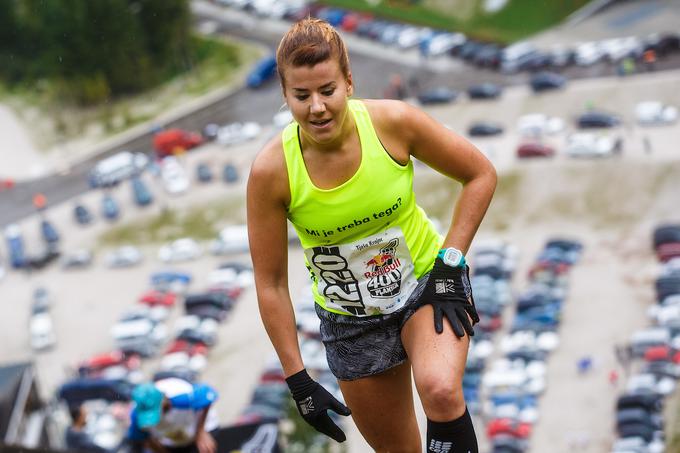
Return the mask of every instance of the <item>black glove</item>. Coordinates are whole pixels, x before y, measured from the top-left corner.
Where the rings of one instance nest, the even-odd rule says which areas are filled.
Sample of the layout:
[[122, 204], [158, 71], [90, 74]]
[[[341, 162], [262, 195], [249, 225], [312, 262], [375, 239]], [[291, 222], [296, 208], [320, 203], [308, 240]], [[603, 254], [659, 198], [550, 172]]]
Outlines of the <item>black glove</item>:
[[[438, 334], [443, 333], [443, 316], [447, 318], [457, 336], [463, 337], [466, 331], [469, 336], [475, 335], [472, 326], [480, 320], [475, 308], [469, 277], [469, 267], [452, 267], [445, 264], [440, 258], [436, 258], [424, 290], [419, 301], [419, 305], [432, 304], [434, 311], [434, 319], [435, 329]], [[471, 318], [474, 323], [469, 323]]]
[[287, 383], [300, 413], [304, 420], [318, 431], [330, 437], [338, 442], [344, 442], [346, 439], [344, 432], [333, 422], [327, 412], [329, 409], [341, 415], [346, 416], [351, 415], [351, 410], [341, 403], [319, 384], [310, 377], [305, 368], [299, 372], [285, 379]]

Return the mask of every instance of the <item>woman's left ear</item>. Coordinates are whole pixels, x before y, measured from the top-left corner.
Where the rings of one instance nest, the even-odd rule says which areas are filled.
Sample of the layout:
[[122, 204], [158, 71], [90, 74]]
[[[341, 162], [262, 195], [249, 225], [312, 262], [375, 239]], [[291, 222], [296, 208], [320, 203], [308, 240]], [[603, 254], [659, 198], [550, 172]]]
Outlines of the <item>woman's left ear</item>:
[[350, 72], [347, 79], [347, 96], [350, 97], [353, 95], [353, 85], [352, 76]]

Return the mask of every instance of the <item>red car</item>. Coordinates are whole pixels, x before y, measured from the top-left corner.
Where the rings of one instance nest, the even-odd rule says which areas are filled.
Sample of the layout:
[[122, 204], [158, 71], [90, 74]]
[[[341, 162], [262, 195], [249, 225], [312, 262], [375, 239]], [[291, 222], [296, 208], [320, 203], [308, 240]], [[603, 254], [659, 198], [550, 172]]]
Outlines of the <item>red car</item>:
[[359, 24], [372, 19], [372, 16], [355, 12], [349, 12], [344, 16], [340, 26], [344, 31], [350, 32], [354, 32]]
[[207, 356], [208, 352], [208, 346], [202, 343], [194, 343], [186, 341], [187, 340], [177, 339], [172, 342], [166, 351], [166, 354], [174, 353], [179, 352], [183, 352], [187, 353], [190, 357], [196, 355], [202, 355]]
[[83, 361], [78, 364], [78, 370], [80, 374], [90, 375], [98, 373], [112, 366], [123, 366], [129, 370], [137, 369], [141, 366], [141, 361], [139, 356], [135, 354], [127, 354], [118, 350], [107, 353], [100, 354], [94, 356], [89, 359]]
[[520, 158], [548, 157], [552, 157], [556, 154], [554, 148], [548, 146], [541, 143], [535, 142], [529, 142], [520, 145], [517, 150], [517, 157]]
[[668, 242], [659, 245], [656, 249], [657, 259], [662, 262], [666, 262], [672, 259], [680, 256], [680, 242]]
[[193, 132], [185, 131], [181, 129], [168, 129], [157, 133], [153, 138], [153, 146], [157, 156], [161, 159], [167, 156], [178, 154], [203, 144], [203, 137], [199, 134]]
[[176, 294], [171, 292], [164, 292], [156, 290], [151, 290], [146, 292], [139, 297], [139, 302], [146, 304], [150, 306], [160, 306], [171, 307], [175, 305], [176, 299]]
[[487, 436], [491, 439], [499, 435], [509, 435], [518, 438], [524, 439], [528, 438], [531, 434], [532, 427], [530, 423], [516, 421], [509, 418], [498, 418], [490, 421], [487, 426]]

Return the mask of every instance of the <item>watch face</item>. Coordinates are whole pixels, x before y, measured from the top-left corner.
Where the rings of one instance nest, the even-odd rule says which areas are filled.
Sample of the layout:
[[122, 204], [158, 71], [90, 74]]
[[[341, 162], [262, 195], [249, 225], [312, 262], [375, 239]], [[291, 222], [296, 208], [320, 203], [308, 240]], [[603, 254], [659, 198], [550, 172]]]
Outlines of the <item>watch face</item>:
[[454, 248], [447, 248], [443, 256], [443, 260], [447, 265], [455, 267], [460, 265], [462, 261], [463, 257], [462, 252]]

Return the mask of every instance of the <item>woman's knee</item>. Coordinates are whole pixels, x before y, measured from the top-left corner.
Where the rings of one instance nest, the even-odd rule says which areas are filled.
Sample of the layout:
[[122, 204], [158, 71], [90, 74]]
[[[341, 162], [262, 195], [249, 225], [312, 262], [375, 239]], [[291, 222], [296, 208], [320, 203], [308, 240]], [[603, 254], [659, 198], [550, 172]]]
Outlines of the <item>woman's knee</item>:
[[417, 437], [404, 442], [404, 440], [390, 439], [384, 439], [384, 442], [371, 442], [369, 443], [372, 449], [377, 453], [421, 453], [422, 449], [420, 437]]
[[465, 407], [465, 403], [461, 384], [447, 376], [440, 376], [432, 374], [418, 379], [416, 384], [423, 407], [428, 418], [438, 421], [447, 421], [455, 418], [464, 413]]

